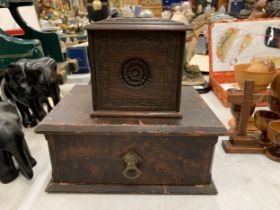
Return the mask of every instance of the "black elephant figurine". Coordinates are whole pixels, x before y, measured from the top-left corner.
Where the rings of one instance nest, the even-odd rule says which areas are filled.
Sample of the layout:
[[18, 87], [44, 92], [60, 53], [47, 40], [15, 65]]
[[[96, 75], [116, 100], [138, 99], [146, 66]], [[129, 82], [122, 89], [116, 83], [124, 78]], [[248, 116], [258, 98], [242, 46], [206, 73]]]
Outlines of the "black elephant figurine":
[[14, 164], [12, 157], [13, 156], [18, 165], [20, 171], [27, 179], [31, 179], [33, 176], [33, 172], [32, 167], [36, 166], [36, 161], [31, 155], [23, 133], [21, 129], [20, 119], [16, 108], [9, 104], [5, 102], [0, 102], [0, 170], [0, 181], [3, 183], [8, 183], [14, 180], [19, 174], [17, 169]]
[[2, 80], [1, 89], [2, 95], [5, 94], [5, 98], [11, 99], [15, 103], [19, 110], [21, 115], [22, 119], [23, 126], [28, 127], [32, 127], [38, 124], [36, 123], [42, 120], [47, 114], [44, 108], [45, 103], [49, 112], [52, 108], [48, 98], [51, 98], [55, 106], [60, 100], [60, 91], [58, 83], [58, 77], [56, 69], [57, 65], [53, 58], [46, 57], [38, 59], [22, 59], [8, 66], [8, 67], [5, 71], [4, 79]]

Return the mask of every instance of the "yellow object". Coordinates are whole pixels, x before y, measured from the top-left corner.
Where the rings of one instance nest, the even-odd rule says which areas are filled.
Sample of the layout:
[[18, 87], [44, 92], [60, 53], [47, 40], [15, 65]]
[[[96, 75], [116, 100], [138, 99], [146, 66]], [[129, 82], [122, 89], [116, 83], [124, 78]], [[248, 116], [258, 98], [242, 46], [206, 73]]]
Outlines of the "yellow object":
[[269, 59], [269, 60], [273, 61], [273, 62], [275, 65], [276, 69], [280, 70], [280, 56], [264, 56], [262, 57], [256, 57], [253, 59], [258, 60], [265, 60]]
[[94, 11], [101, 10], [102, 8], [102, 2], [99, 0], [94, 0], [92, 4], [92, 6]]
[[252, 60], [251, 64], [247, 69], [246, 71], [249, 72], [263, 73], [270, 72], [274, 72], [276, 71], [274, 63], [270, 60], [254, 60], [256, 59]]
[[251, 34], [246, 34], [246, 35], [243, 40], [242, 44], [240, 46], [238, 53], [240, 54], [249, 46], [253, 39], [253, 35]]
[[246, 80], [254, 80], [255, 84], [254, 93], [256, 93], [264, 91], [271, 82], [273, 79], [276, 73], [275, 67], [273, 62], [269, 60], [261, 61], [254, 61], [253, 59], [252, 63], [248, 64], [238, 64], [234, 65], [235, 73], [235, 77], [237, 82], [239, 86], [242, 91], [244, 90], [244, 85]]
[[224, 62], [226, 57], [232, 46], [232, 45], [236, 38], [240, 30], [240, 29], [233, 28], [229, 28], [223, 35], [224, 36], [221, 36], [217, 46], [217, 53], [216, 51], [217, 56], [221, 62]]

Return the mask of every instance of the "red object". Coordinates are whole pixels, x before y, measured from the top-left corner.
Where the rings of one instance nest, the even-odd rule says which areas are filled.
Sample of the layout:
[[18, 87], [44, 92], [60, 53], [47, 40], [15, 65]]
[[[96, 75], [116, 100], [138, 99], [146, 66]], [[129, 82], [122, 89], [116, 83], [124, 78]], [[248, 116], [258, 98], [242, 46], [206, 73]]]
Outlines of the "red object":
[[12, 29], [10, 30], [5, 30], [6, 33], [12, 36], [20, 35], [24, 35], [25, 33], [25, 31], [21, 29]]

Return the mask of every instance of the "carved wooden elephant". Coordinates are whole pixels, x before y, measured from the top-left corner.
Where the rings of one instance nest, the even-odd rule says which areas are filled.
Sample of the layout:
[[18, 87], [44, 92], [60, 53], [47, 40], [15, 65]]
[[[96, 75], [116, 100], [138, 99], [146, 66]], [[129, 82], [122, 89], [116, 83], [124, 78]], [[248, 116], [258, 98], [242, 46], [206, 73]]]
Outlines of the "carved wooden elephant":
[[15, 102], [21, 114], [22, 118], [22, 122], [25, 127], [34, 126], [45, 117], [47, 113], [44, 109], [43, 104], [47, 105], [49, 112], [52, 108], [48, 100], [48, 97], [52, 98], [55, 106], [60, 100], [60, 90], [58, 84], [58, 78], [56, 70], [56, 62], [52, 58], [47, 57], [39, 59], [22, 59], [17, 62], [10, 65], [6, 70], [4, 78], [1, 85], [2, 95], [4, 92], [5, 96]]
[[16, 108], [9, 104], [4, 102], [0, 102], [0, 169], [1, 167], [0, 174], [0, 181], [3, 183], [8, 183], [14, 180], [18, 175], [18, 171], [15, 166], [12, 157], [13, 156], [18, 165], [20, 171], [27, 179], [31, 179], [33, 176], [33, 172], [32, 167], [36, 166], [36, 161], [31, 155], [27, 144], [25, 140], [24, 135], [22, 131], [19, 117]]

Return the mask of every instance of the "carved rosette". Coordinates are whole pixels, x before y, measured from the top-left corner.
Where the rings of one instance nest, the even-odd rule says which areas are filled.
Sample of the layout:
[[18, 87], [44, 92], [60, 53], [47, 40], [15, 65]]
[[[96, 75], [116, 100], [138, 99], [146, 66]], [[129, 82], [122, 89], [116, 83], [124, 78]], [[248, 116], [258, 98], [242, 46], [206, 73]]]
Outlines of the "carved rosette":
[[[176, 98], [176, 90], [177, 86], [176, 81], [177, 76], [174, 72], [173, 67], [177, 65], [176, 59], [175, 58], [178, 53], [175, 49], [179, 39], [171, 35], [167, 34], [157, 38], [156, 43], [154, 37], [148, 37], [145, 35], [139, 35], [139, 33], [132, 33], [120, 37], [113, 33], [106, 35], [102, 34], [102, 37], [98, 37], [99, 42], [94, 43], [97, 50], [96, 54], [100, 58], [96, 60], [102, 60], [105, 65], [95, 64], [97, 69], [101, 69], [97, 73], [98, 83], [102, 83], [103, 88], [98, 90], [98, 94], [101, 100], [99, 105], [106, 109], [110, 109], [113, 107], [125, 107], [128, 103], [129, 106], [146, 107], [146, 106], [153, 107], [157, 107], [157, 110], [174, 109]], [[109, 66], [111, 54], [110, 50], [112, 45], [116, 49], [128, 46], [132, 46], [136, 49], [140, 46], [143, 48], [153, 47], [163, 51], [167, 51], [167, 61], [164, 67], [163, 89], [164, 97], [156, 100], [152, 99], [120, 98], [110, 98], [110, 79]], [[121, 83], [132, 89], [142, 88], [150, 82], [153, 76], [152, 67], [142, 58], [137, 57], [125, 61], [124, 63], [120, 65], [119, 76]], [[137, 66], [137, 72], [132, 73], [131, 66]], [[167, 98], [171, 100], [164, 100]], [[133, 81], [135, 79], [138, 81]]]
[[147, 84], [151, 77], [151, 73], [149, 65], [143, 59], [137, 58], [133, 58], [124, 62], [121, 67], [120, 74], [120, 78], [124, 85], [125, 85], [129, 88], [134, 89], [139, 89], [143, 87]]

